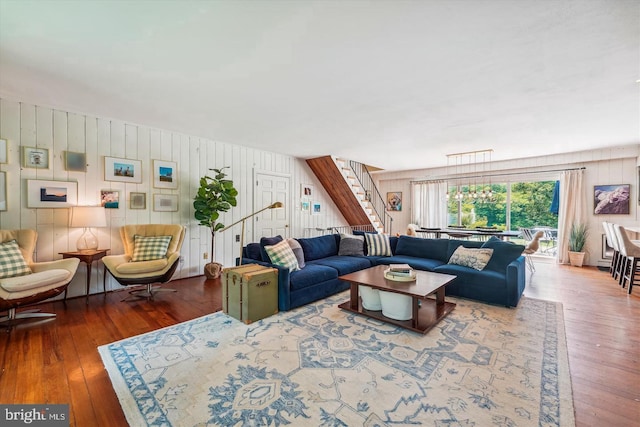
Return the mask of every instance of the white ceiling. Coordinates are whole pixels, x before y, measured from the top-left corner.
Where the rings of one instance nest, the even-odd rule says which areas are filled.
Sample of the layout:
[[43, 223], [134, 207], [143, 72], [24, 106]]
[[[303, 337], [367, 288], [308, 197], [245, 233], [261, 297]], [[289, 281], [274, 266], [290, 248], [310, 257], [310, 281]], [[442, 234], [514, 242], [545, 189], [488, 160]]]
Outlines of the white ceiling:
[[446, 165], [446, 153], [491, 149], [496, 160], [640, 143], [640, 0], [567, 1], [506, 0], [340, 1], [30, 1], [0, 0], [0, 97], [126, 121], [305, 158], [333, 154], [391, 170], [410, 169]]

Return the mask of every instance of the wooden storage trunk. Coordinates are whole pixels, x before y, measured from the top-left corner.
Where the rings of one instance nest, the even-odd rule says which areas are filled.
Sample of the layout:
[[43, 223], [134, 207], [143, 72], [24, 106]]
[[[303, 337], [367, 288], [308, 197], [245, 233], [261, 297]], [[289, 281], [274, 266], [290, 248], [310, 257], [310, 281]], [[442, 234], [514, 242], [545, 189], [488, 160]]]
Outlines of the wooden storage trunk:
[[222, 290], [222, 303], [224, 313], [229, 315], [248, 324], [274, 314], [278, 312], [278, 273], [277, 269], [254, 264], [248, 264], [235, 267], [227, 268], [223, 271]]

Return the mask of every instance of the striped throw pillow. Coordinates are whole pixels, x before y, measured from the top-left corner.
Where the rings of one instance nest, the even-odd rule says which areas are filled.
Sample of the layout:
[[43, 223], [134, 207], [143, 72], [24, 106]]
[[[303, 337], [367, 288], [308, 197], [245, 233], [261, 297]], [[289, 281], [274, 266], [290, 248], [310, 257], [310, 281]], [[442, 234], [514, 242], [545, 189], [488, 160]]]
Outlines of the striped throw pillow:
[[21, 276], [33, 273], [27, 264], [19, 248], [18, 242], [14, 239], [0, 244], [0, 279]]
[[165, 258], [167, 253], [167, 250], [173, 236], [150, 236], [146, 237], [138, 235], [134, 235], [134, 249], [131, 262], [147, 261]]
[[389, 236], [384, 234], [380, 234], [366, 233], [365, 236], [368, 248], [368, 256], [392, 256], [391, 246], [390, 243]]
[[284, 240], [274, 245], [264, 247], [264, 248], [272, 264], [286, 268], [287, 268], [291, 271], [295, 271], [299, 269], [299, 265], [296, 257], [288, 242]]

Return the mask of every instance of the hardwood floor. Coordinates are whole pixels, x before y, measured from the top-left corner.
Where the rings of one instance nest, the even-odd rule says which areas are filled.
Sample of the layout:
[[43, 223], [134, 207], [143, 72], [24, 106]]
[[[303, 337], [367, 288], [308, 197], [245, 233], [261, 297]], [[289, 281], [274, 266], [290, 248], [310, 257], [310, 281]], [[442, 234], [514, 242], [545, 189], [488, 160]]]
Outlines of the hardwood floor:
[[[66, 301], [41, 304], [38, 308], [57, 313], [57, 319], [36, 323], [23, 322], [9, 332], [4, 329], [0, 332], [0, 403], [70, 403], [71, 426], [127, 426], [125, 419], [97, 350], [98, 346], [201, 316], [221, 309], [221, 291], [219, 281], [208, 281], [201, 277], [173, 281], [169, 286], [178, 289], [178, 293], [163, 293], [154, 301], [121, 302], [127, 293], [123, 291], [91, 296], [87, 305], [84, 297]], [[536, 261], [537, 271], [529, 276], [525, 296], [563, 302], [577, 426], [637, 426], [640, 418], [640, 286], [630, 296], [620, 288], [607, 273], [593, 268], [577, 268]]]

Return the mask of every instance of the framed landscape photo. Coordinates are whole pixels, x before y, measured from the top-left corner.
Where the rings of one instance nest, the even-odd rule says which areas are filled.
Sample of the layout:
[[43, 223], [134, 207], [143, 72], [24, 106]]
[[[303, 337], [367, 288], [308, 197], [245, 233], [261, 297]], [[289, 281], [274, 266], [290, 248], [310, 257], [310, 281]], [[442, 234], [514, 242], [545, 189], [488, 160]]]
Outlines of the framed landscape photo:
[[141, 161], [122, 158], [109, 157], [105, 157], [104, 162], [104, 179], [107, 181], [111, 181], [135, 183], [142, 183], [142, 165]]
[[311, 208], [312, 210], [312, 215], [318, 215], [322, 213], [321, 203], [316, 201], [315, 200], [312, 204]]
[[607, 214], [630, 214], [630, 184], [619, 184], [617, 185], [598, 185], [594, 186], [594, 215]]
[[6, 173], [4, 172], [0, 172], [0, 211], [6, 211], [7, 209], [7, 199], [6, 178]]
[[77, 182], [67, 181], [30, 180], [29, 180], [27, 180], [27, 208], [66, 208], [77, 205]]
[[0, 164], [3, 163], [7, 163], [8, 161], [8, 143], [6, 139], [0, 139]]
[[173, 212], [178, 210], [178, 194], [153, 194], [153, 210], [161, 212]]
[[119, 209], [119, 190], [101, 190], [100, 195], [101, 206], [107, 209]]
[[402, 211], [402, 192], [387, 192], [387, 211]]
[[65, 151], [65, 169], [68, 171], [86, 172], [86, 154], [84, 153]]
[[49, 151], [48, 149], [29, 147], [22, 147], [23, 167], [27, 168], [48, 169], [49, 167]]
[[307, 200], [303, 200], [301, 203], [301, 211], [304, 213], [309, 214], [310, 210], [310, 202]]
[[130, 195], [130, 209], [146, 209], [146, 193], [140, 192], [131, 192]]
[[178, 185], [177, 180], [177, 163], [175, 162], [158, 160], [153, 160], [153, 187], [158, 188], [177, 189]]

